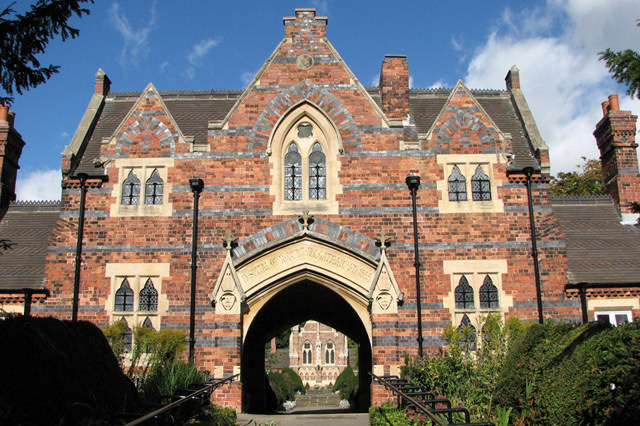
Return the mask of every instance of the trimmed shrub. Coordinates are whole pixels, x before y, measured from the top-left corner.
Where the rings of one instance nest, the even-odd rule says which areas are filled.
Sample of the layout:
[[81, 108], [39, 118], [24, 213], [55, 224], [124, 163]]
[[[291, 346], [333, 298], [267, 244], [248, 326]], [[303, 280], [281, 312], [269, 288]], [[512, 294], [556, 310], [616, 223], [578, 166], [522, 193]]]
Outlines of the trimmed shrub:
[[357, 391], [359, 386], [359, 382], [358, 378], [354, 373], [350, 366], [347, 366], [343, 372], [338, 376], [334, 385], [332, 389], [333, 392], [339, 391], [341, 399], [350, 401], [354, 401], [356, 396]]
[[514, 347], [501, 374], [495, 400], [502, 405], [516, 407], [518, 412], [511, 416], [522, 424], [588, 424], [611, 425], [636, 424], [640, 414], [640, 405], [636, 404], [640, 396], [640, 346], [640, 322], [635, 322], [619, 327], [593, 323], [578, 327], [548, 324], [534, 326]]
[[298, 392], [305, 395], [306, 391], [301, 378], [295, 371], [288, 367], [283, 367], [281, 371], [287, 385], [291, 390], [294, 394]]
[[268, 381], [271, 388], [275, 394], [276, 402], [276, 406], [279, 406], [288, 400], [294, 400], [294, 393], [293, 388], [288, 386], [286, 382], [283, 374], [277, 371], [270, 371], [267, 375]]
[[233, 426], [236, 424], [237, 416], [235, 410], [214, 405], [210, 405], [206, 407], [191, 421], [186, 425], [211, 426]]

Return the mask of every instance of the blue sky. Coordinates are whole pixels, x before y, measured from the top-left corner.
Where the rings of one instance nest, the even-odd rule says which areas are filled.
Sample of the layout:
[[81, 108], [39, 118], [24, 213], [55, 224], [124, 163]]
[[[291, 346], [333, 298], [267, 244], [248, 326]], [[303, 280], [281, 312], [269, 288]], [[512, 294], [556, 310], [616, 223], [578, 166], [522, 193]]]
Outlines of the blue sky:
[[[607, 48], [640, 50], [640, 28], [635, 27], [640, 15], [639, 0], [558, 0], [534, 1], [470, 0], [430, 1], [425, 0], [315, 1], [186, 0], [181, 2], [158, 0], [114, 1], [96, 0], [90, 15], [70, 21], [81, 32], [78, 38], [64, 42], [54, 40], [40, 59], [43, 64], [58, 64], [62, 69], [46, 83], [16, 97], [11, 109], [16, 112], [16, 127], [26, 141], [17, 182], [18, 199], [59, 199], [60, 153], [70, 141], [93, 93], [94, 75], [100, 67], [110, 76], [113, 91], [140, 91], [151, 81], [159, 90], [244, 89], [284, 36], [282, 17], [293, 16], [295, 8], [312, 7], [328, 19], [328, 38], [364, 86], [376, 85], [384, 54], [407, 54], [412, 88], [451, 87], [460, 79], [470, 88], [504, 89], [504, 78], [511, 65], [519, 66], [522, 86], [542, 135], [551, 150], [552, 173], [575, 169], [582, 156], [599, 157], [592, 133], [602, 114], [600, 104], [611, 93], [620, 93], [621, 107], [640, 114], [640, 101], [630, 99], [610, 78], [603, 63], [597, 60], [597, 53]], [[20, 2], [19, 9], [32, 2]], [[0, 2], [3, 8], [11, 2]]]

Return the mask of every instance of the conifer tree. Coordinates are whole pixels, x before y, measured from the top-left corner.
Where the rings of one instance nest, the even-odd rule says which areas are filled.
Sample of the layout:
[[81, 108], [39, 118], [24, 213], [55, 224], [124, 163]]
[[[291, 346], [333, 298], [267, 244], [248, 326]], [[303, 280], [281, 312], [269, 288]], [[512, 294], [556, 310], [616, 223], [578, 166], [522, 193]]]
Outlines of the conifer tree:
[[83, 3], [93, 3], [93, 0], [38, 0], [35, 4], [31, 5], [28, 11], [23, 14], [17, 13], [14, 9], [16, 2], [12, 3], [0, 12], [0, 84], [4, 93], [0, 93], [0, 104], [9, 105], [13, 100], [13, 93], [23, 94], [22, 92], [45, 82], [54, 74], [59, 72], [59, 66], [54, 65], [42, 66], [36, 56], [43, 53], [48, 43], [55, 37], [60, 35], [62, 41], [79, 36], [79, 31], [67, 25], [68, 19], [74, 15], [80, 17], [91, 12], [83, 7]]
[[[617, 82], [628, 87], [627, 93], [632, 97], [636, 97], [640, 100], [640, 54], [630, 49], [615, 52], [608, 48], [603, 52], [599, 52], [600, 60], [604, 60], [609, 71]], [[640, 20], [638, 20], [638, 25], [640, 28]]]

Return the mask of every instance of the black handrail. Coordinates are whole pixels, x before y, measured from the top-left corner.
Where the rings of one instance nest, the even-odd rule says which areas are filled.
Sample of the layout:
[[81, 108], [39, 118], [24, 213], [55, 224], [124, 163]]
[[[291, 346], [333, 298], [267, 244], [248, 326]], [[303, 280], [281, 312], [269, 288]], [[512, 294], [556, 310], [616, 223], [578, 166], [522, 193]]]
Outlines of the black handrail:
[[407, 401], [419, 411], [429, 417], [433, 422], [439, 426], [447, 426], [443, 421], [434, 414], [425, 406], [420, 402], [410, 396], [406, 393], [401, 390], [389, 381], [370, 372], [369, 373], [374, 381], [380, 383], [388, 389], [395, 393], [404, 400]]
[[240, 374], [236, 374], [227, 378], [218, 380], [215, 382], [204, 386], [200, 389], [173, 402], [164, 406], [133, 421], [126, 424], [125, 426], [133, 426], [141, 424], [146, 421], [155, 418], [164, 413], [186, 402], [194, 399], [200, 395], [207, 392], [211, 392], [222, 385], [232, 381]]

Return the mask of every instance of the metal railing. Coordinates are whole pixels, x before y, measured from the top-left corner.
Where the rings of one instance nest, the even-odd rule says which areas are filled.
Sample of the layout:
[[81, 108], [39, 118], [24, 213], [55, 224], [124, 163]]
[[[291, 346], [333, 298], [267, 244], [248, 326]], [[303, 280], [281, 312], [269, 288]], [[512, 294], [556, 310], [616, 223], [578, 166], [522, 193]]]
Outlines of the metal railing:
[[[398, 397], [398, 407], [410, 406], [430, 419], [433, 425], [443, 426], [454, 425], [495, 426], [492, 422], [484, 422], [472, 423], [470, 420], [470, 413], [466, 408], [460, 407], [452, 408], [449, 400], [445, 398], [436, 398], [434, 394], [430, 392], [425, 392], [422, 388], [396, 376], [386, 376], [382, 377], [369, 373], [374, 381], [382, 385]], [[457, 413], [464, 415], [465, 423], [453, 423], [453, 415]], [[445, 423], [440, 415], [444, 416], [448, 423]], [[441, 406], [445, 408], [437, 408]]]
[[187, 395], [177, 395], [171, 398], [177, 398], [176, 400], [131, 422], [125, 424], [125, 426], [133, 426], [141, 424], [152, 419], [156, 419], [170, 411], [175, 409], [185, 403], [199, 399], [201, 399], [206, 395], [211, 395], [212, 392], [219, 387], [234, 380], [234, 379], [240, 375], [236, 374], [227, 378], [218, 380], [210, 384], [205, 385], [201, 388]]

